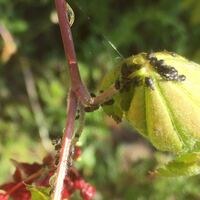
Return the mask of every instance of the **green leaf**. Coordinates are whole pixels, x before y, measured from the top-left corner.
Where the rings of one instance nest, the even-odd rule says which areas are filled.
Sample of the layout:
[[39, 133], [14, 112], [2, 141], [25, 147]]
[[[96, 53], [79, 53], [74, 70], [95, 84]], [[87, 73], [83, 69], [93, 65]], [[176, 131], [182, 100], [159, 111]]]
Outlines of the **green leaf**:
[[49, 196], [50, 190], [50, 188], [44, 187], [39, 187], [28, 185], [26, 186], [27, 188], [31, 193], [31, 199], [34, 200], [50, 200], [50, 194]]
[[186, 153], [181, 155], [174, 160], [171, 161], [165, 165], [157, 169], [155, 173], [160, 176], [170, 177], [183, 176], [192, 176], [196, 175], [200, 173], [200, 152], [193, 152], [191, 153]]

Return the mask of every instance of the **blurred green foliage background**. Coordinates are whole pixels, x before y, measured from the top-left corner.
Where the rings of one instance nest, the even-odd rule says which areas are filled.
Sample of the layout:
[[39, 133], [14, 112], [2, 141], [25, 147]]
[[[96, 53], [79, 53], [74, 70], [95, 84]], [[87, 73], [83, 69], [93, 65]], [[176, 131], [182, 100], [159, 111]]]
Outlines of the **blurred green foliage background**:
[[[39, 162], [47, 152], [44, 146], [49, 146], [47, 134], [52, 137], [61, 136], [64, 127], [66, 114], [66, 97], [69, 84], [69, 79], [58, 25], [52, 22], [55, 17], [54, 0], [49, 0], [0, 0], [0, 26], [4, 26], [13, 35], [17, 48], [16, 53], [6, 62], [1, 62], [0, 67], [0, 183], [3, 183], [9, 179], [14, 169], [11, 162], [10, 158], [26, 162]], [[144, 51], [153, 51], [165, 50], [173, 51], [200, 63], [200, 0], [104, 0], [72, 0], [68, 1], [75, 13], [75, 22], [72, 28], [81, 74], [85, 82], [92, 92], [98, 93], [98, 87], [104, 75], [119, 62], [120, 56], [110, 45], [111, 41], [124, 57]], [[183, 178], [153, 178], [148, 174], [158, 165], [168, 159], [169, 155], [158, 153], [141, 137], [125, 123], [117, 125], [100, 110], [93, 113], [87, 114], [86, 125], [80, 143], [83, 149], [83, 154], [76, 164], [86, 178], [97, 187], [97, 194], [95, 199], [100, 200], [148, 200], [189, 200], [200, 199], [199, 189], [200, 185], [200, 177]], [[0, 40], [0, 48], [3, 52], [3, 40]]]

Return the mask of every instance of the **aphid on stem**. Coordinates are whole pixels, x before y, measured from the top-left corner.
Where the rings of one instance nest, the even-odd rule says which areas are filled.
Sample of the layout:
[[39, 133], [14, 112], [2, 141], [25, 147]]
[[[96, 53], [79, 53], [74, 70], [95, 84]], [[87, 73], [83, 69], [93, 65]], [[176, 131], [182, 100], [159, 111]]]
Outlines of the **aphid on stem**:
[[111, 99], [102, 104], [103, 105], [101, 106], [110, 105], [114, 104], [114, 99]]

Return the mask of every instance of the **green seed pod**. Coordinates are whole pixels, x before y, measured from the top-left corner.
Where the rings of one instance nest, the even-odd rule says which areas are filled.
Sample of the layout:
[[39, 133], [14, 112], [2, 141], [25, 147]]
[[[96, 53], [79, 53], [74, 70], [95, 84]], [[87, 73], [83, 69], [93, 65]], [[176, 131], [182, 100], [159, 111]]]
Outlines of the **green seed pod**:
[[196, 147], [200, 140], [200, 66], [197, 64], [188, 60], [183, 57], [176, 54], [165, 51], [164, 52], [150, 53], [149, 54], [143, 53], [129, 57], [121, 62], [119, 66], [106, 76], [102, 84], [101, 89], [104, 90], [113, 84], [118, 86], [119, 91], [114, 97], [114, 103], [111, 105], [104, 105], [103, 108], [106, 113], [119, 121], [119, 119], [125, 119], [142, 135], [146, 138], [158, 149], [164, 151], [172, 152], [177, 154], [189, 152], [193, 151]]

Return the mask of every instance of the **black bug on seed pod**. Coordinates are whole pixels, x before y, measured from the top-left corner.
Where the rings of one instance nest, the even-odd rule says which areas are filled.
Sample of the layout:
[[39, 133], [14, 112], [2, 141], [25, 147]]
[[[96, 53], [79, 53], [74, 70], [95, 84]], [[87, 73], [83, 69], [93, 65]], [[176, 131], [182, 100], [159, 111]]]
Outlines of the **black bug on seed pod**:
[[128, 63], [123, 63], [122, 67], [121, 68], [121, 72], [122, 78], [126, 78], [132, 73], [132, 69], [130, 68], [131, 67], [126, 64]]
[[141, 67], [141, 64], [132, 63], [134, 64], [131, 65], [134, 70], [133, 72], [134, 72], [141, 69], [142, 65]]
[[119, 81], [115, 81], [115, 88], [118, 89], [119, 87], [120, 93], [127, 92], [129, 91], [133, 82], [133, 78], [129, 76], [138, 70], [141, 69], [141, 64], [133, 63], [131, 64], [123, 63], [121, 67], [121, 80]]
[[135, 76], [132, 81], [133, 85], [136, 86], [140, 86], [142, 83], [142, 78], [139, 76]]
[[[149, 53], [148, 55], [147, 53], [147, 58], [149, 61], [149, 62], [154, 68], [157, 72], [164, 80], [169, 81], [185, 81], [186, 77], [183, 75], [178, 75], [178, 72], [174, 67], [167, 65], [164, 64], [164, 60], [163, 59], [159, 60], [155, 57], [154, 53]], [[169, 54], [173, 56], [175, 55], [173, 54]]]
[[131, 64], [123, 63], [121, 69], [122, 80], [123, 79], [129, 78], [128, 77], [129, 75], [138, 70], [141, 69], [141, 65], [139, 64], [133, 63]]
[[164, 60], [160, 59], [162, 60], [157, 60], [156, 65], [158, 68], [162, 66], [164, 64]]
[[179, 75], [178, 77], [178, 81], [185, 81], [186, 80], [186, 76], [184, 75]]
[[122, 82], [122, 86], [120, 90], [120, 93], [127, 92], [130, 90], [132, 81], [131, 79], [127, 79], [127, 80]]
[[155, 88], [153, 80], [151, 77], [145, 77], [145, 85], [153, 90], [155, 90]]
[[156, 66], [157, 61], [158, 61], [156, 57], [152, 57], [149, 62], [150, 62], [151, 65], [155, 65]]
[[146, 56], [152, 66], [154, 66], [157, 62], [158, 61], [153, 52], [151, 52], [146, 55], [148, 56]]

